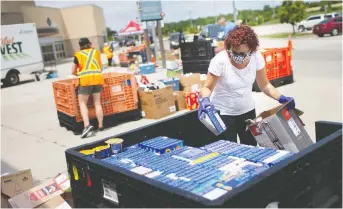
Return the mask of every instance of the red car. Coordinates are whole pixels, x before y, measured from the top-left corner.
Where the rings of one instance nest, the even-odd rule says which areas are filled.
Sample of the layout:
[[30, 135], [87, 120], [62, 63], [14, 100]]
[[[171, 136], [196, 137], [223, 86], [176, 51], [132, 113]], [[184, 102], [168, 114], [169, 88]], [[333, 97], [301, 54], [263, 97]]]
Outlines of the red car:
[[338, 16], [333, 18], [327, 19], [321, 22], [313, 27], [313, 34], [320, 36], [318, 37], [322, 37], [326, 34], [330, 34], [333, 36], [335, 36], [342, 32], [342, 16]]

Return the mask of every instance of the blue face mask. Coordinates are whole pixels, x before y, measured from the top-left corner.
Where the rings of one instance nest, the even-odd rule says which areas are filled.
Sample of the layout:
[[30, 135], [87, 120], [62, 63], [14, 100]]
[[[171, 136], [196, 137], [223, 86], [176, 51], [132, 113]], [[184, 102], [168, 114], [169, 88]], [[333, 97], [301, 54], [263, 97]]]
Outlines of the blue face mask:
[[245, 53], [236, 53], [231, 50], [227, 50], [228, 53], [230, 58], [237, 64], [241, 64], [243, 63], [250, 58], [251, 54], [250, 50], [248, 53], [244, 54]]

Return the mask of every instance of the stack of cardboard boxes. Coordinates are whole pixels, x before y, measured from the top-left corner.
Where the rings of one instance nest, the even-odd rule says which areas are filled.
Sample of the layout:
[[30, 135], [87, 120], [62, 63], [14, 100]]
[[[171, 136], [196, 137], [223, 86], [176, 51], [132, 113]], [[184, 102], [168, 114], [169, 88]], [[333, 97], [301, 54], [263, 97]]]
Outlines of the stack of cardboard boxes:
[[48, 181], [33, 188], [33, 180], [31, 170], [25, 170], [10, 174], [1, 174], [1, 208], [48, 208], [71, 209], [70, 205], [63, 199], [60, 195], [67, 191], [70, 187], [70, 182], [68, 178], [63, 174], [58, 174], [55, 178]]
[[138, 90], [141, 104], [142, 112], [143, 117], [150, 119], [159, 119], [163, 117], [169, 116], [177, 111], [181, 111], [186, 109], [190, 110], [194, 110], [198, 108], [198, 98], [200, 90], [204, 84], [204, 77], [200, 74], [188, 74], [180, 76], [181, 91], [173, 91], [173, 86], [167, 86], [167, 87], [154, 90], [147, 90], [143, 87]]

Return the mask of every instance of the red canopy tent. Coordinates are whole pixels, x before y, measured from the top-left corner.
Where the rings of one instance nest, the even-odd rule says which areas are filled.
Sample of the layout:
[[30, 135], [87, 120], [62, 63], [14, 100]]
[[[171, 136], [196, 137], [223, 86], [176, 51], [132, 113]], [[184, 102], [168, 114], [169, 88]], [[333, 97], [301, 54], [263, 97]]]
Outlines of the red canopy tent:
[[124, 29], [120, 30], [120, 31], [118, 35], [121, 36], [131, 35], [140, 34], [144, 33], [145, 32], [141, 29], [140, 25], [135, 22], [131, 20], [132, 21], [129, 21], [127, 25]]

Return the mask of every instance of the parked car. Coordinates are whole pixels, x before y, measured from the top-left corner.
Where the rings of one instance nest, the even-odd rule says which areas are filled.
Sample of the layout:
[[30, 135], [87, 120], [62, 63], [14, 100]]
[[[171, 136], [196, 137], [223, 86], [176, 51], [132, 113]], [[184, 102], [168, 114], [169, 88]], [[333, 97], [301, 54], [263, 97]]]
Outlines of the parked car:
[[333, 18], [327, 19], [321, 22], [313, 27], [313, 34], [320, 36], [318, 37], [322, 37], [326, 34], [330, 34], [333, 36], [335, 36], [342, 32], [342, 16], [338, 16]]
[[330, 13], [326, 14], [321, 14], [309, 16], [306, 20], [304, 20], [297, 24], [298, 26], [298, 30], [302, 32], [304, 32], [306, 30], [312, 30], [313, 26], [314, 26], [327, 19], [330, 19], [334, 17], [340, 16], [340, 14], [338, 13]]
[[205, 25], [202, 29], [200, 33], [200, 38], [203, 39], [209, 39], [207, 38], [214, 39], [220, 39], [218, 38], [221, 31], [220, 25], [216, 24], [208, 24], [210, 25]]
[[[180, 32], [175, 32], [177, 33], [172, 33], [169, 38], [170, 44], [170, 49], [178, 49], [179, 47]], [[181, 39], [184, 40], [186, 39], [184, 33], [182, 33], [182, 35]]]

